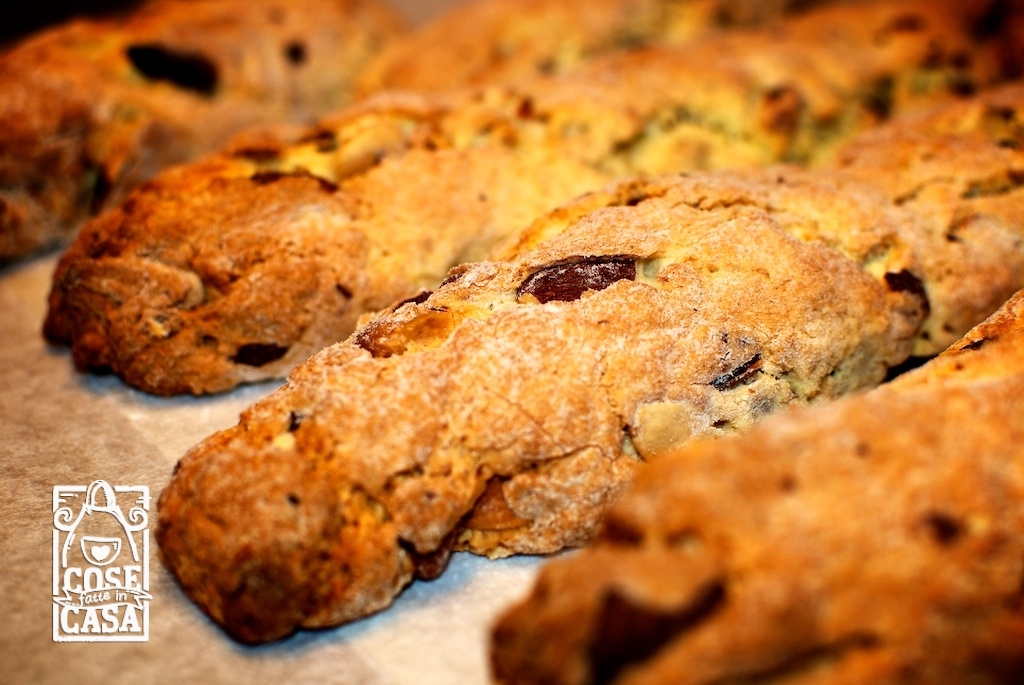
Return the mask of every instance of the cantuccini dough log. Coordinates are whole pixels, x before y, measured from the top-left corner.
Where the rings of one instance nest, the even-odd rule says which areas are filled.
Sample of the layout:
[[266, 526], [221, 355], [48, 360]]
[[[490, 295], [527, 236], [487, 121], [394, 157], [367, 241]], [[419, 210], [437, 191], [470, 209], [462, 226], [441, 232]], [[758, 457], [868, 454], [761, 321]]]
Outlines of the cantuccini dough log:
[[765, 23], [794, 10], [805, 10], [824, 1], [762, 0], [592, 0], [583, 6], [573, 0], [474, 0], [459, 5], [421, 27], [376, 56], [359, 77], [358, 92], [366, 94], [382, 90], [438, 91], [467, 85], [517, 81], [537, 75], [564, 72], [597, 55], [634, 49], [653, 44], [682, 44], [716, 31]]
[[1015, 73], [1011, 34], [979, 30], [976, 2], [938, 1], [829, 8], [789, 21], [772, 30], [736, 32], [679, 48], [641, 50], [587, 63], [567, 75], [440, 96], [388, 95], [361, 103], [292, 142], [249, 141], [201, 163], [176, 169], [138, 190], [120, 208], [90, 223], [64, 256], [55, 273], [45, 331], [50, 340], [70, 345], [78, 368], [111, 370], [136, 387], [159, 394], [217, 392], [240, 383], [279, 376], [323, 346], [345, 337], [361, 314], [437, 285], [454, 264], [486, 257], [492, 247], [549, 209], [620, 176], [718, 168], [755, 167], [782, 160], [808, 162], [828, 159], [837, 143], [889, 116], [962, 95]]
[[855, 398], [775, 416], [740, 437], [692, 443], [647, 465], [630, 491], [612, 507], [595, 544], [578, 555], [546, 564], [529, 596], [499, 619], [492, 637], [492, 660], [496, 682], [552, 685], [757, 682], [818, 683], [1013, 683], [1024, 673], [1024, 535], [1024, 293], [1018, 293], [993, 317], [932, 362], [884, 387]]
[[160, 500], [158, 537], [164, 557], [188, 594], [235, 638], [254, 643], [287, 635], [297, 628], [334, 625], [383, 608], [411, 578], [437, 575], [453, 549], [489, 555], [550, 552], [588, 540], [608, 505], [632, 479], [642, 462], [696, 436], [742, 431], [780, 407], [835, 397], [874, 385], [907, 356], [927, 309], [913, 252], [900, 236], [902, 218], [873, 188], [838, 187], [810, 172], [777, 170], [627, 182], [588, 196], [549, 218], [561, 228], [514, 260], [460, 266], [437, 292], [406, 302], [369, 320], [347, 341], [331, 346], [294, 370], [285, 386], [245, 412], [239, 425], [200, 444], [185, 456]]
[[399, 16], [377, 0], [151, 0], [125, 16], [100, 20], [76, 20], [31, 37], [3, 52], [0, 62], [0, 263], [67, 238], [85, 219], [117, 204], [129, 189], [164, 168], [214, 151], [245, 126], [289, 121], [306, 125], [349, 102], [355, 78], [371, 56], [404, 31]]

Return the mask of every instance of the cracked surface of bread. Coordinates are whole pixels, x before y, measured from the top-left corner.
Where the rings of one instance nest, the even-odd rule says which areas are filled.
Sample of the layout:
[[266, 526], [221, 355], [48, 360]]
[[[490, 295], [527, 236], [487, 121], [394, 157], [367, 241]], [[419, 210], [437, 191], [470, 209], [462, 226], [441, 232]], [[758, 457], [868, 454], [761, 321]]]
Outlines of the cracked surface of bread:
[[[828, 157], [835, 143], [891, 114], [957, 95], [964, 80], [981, 85], [1004, 79], [1004, 35], [978, 42], [963, 3], [948, 1], [822, 10], [768, 31], [721, 36], [679, 49], [642, 50], [590, 62], [568, 75], [439, 96], [387, 95], [354, 106], [296, 141], [237, 146], [214, 160], [174, 171], [138, 190], [122, 207], [88, 224], [57, 267], [45, 329], [49, 340], [70, 345], [78, 368], [111, 370], [138, 388], [161, 394], [217, 392], [242, 382], [281, 376], [298, 360], [345, 336], [360, 314], [439, 283], [452, 265], [485, 257], [491, 247], [548, 210], [615, 177], [696, 169], [760, 166], [783, 159], [805, 161]], [[294, 271], [310, 286], [307, 296], [293, 300], [276, 295], [297, 289], [286, 281]], [[342, 268], [328, 264], [324, 254], [339, 254], [352, 245], [366, 246], [363, 252], [344, 255]], [[290, 199], [288, 187], [308, 197], [318, 186], [325, 196], [308, 204]], [[221, 222], [198, 221], [200, 207], [216, 212]], [[179, 200], [183, 189], [203, 189], [196, 200]], [[245, 209], [236, 216], [217, 209], [219, 204]], [[815, 21], [832, 27], [831, 33], [809, 28]], [[970, 61], [954, 58], [970, 50]], [[171, 272], [170, 285], [157, 287]]]
[[[917, 292], [893, 287], [888, 276], [913, 269], [914, 255], [902, 246], [895, 217], [876, 204], [874, 191], [838, 193], [811, 173], [794, 171], [780, 184], [780, 171], [757, 178], [727, 175], [629, 182], [581, 200], [588, 210], [517, 260], [460, 266], [437, 292], [395, 307], [371, 319], [347, 341], [329, 347], [295, 369], [284, 387], [245, 411], [239, 424], [187, 453], [160, 500], [158, 538], [163, 554], [187, 593], [236, 639], [255, 642], [278, 638], [300, 627], [332, 625], [381, 608], [416, 575], [429, 578], [441, 571], [451, 550], [466, 550], [495, 557], [516, 553], [545, 553], [587, 541], [610, 503], [646, 459], [693, 437], [742, 430], [782, 406], [835, 397], [879, 383], [890, 366], [906, 358], [925, 308]], [[821, 222], [823, 206], [832, 206], [832, 219]]]
[[397, 14], [374, 0], [292, 0], [205, 0], [201, 2], [154, 0], [119, 18], [74, 21], [42, 32], [6, 50], [0, 58], [0, 119], [5, 123], [0, 131], [0, 262], [15, 258], [68, 237], [85, 219], [117, 204], [128, 190], [164, 168], [213, 152], [244, 127], [284, 122], [307, 124], [348, 102], [356, 75], [372, 55], [404, 30]]
[[775, 415], [745, 435], [690, 444], [650, 464], [638, 475], [635, 486], [612, 507], [595, 544], [577, 555], [545, 565], [530, 595], [499, 620], [492, 635], [492, 660], [496, 682], [572, 684], [709, 683], [781, 680], [794, 683], [1017, 683], [1024, 668], [1024, 608], [1020, 582], [1024, 569], [1020, 502], [1024, 489], [1024, 296], [1023, 292], [946, 353], [886, 387], [827, 405]]

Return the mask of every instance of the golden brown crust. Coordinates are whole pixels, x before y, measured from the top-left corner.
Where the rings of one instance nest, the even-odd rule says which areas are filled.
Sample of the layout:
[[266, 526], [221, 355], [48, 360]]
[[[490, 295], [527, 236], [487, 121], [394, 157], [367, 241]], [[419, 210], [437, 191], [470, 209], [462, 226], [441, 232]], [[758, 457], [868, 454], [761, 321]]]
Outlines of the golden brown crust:
[[[988, 84], [1006, 76], [997, 60], [1004, 36], [977, 42], [962, 2], [905, 2], [898, 8], [837, 8], [789, 22], [784, 28], [719, 37], [680, 49], [643, 50], [591, 62], [570, 75], [434, 97], [394, 94], [367, 101], [328, 121], [301, 143], [234, 151], [205, 164], [179, 170], [143, 188], [121, 209], [90, 224], [62, 260], [54, 279], [45, 333], [52, 341], [71, 344], [78, 368], [109, 368], [136, 386], [156, 393], [213, 392], [250, 380], [280, 376], [295, 360], [344, 335], [361, 312], [435, 286], [456, 263], [485, 257], [492, 246], [546, 211], [617, 176], [709, 168], [761, 166], [782, 159], [808, 160], [828, 156], [833, 145], [889, 114], [952, 96], [962, 78]], [[167, 267], [193, 281], [192, 300], [145, 285], [148, 270]], [[343, 257], [356, 269], [344, 283], [324, 271], [324, 253], [347, 249], [353, 242], [366, 245], [366, 252]], [[322, 289], [293, 305], [275, 294], [291, 269]], [[216, 228], [193, 219], [199, 206], [217, 206], [246, 205], [245, 222], [228, 217]], [[263, 262], [263, 246], [283, 243], [291, 262], [274, 277], [251, 266]], [[278, 181], [293, 175], [287, 186], [313, 188], [319, 178], [329, 193], [307, 207], [287, 197]], [[182, 186], [205, 188], [202, 200], [181, 202], [174, 197]], [[249, 250], [227, 256], [221, 234], [236, 235]], [[144, 322], [153, 317], [182, 322], [174, 336]], [[169, 237], [190, 247], [172, 254], [160, 247]], [[238, 356], [242, 345], [280, 355]], [[816, 21], [832, 27], [832, 34], [820, 35], [809, 27]], [[241, 300], [252, 304], [222, 313], [220, 308]], [[262, 212], [285, 219], [283, 223], [261, 220]], [[971, 49], [969, 62], [950, 57]]]
[[[580, 201], [586, 209], [566, 226], [557, 212], [551, 219], [564, 227], [516, 260], [463, 266], [437, 292], [374, 317], [348, 340], [328, 348], [295, 370], [283, 388], [245, 412], [240, 425], [198, 446], [186, 456], [161, 500], [158, 539], [171, 568], [189, 594], [235, 637], [249, 642], [278, 638], [293, 629], [342, 622], [374, 609], [417, 574], [432, 576], [450, 551], [463, 549], [491, 556], [550, 552], [587, 541], [609, 504], [646, 460], [691, 437], [739, 431], [782, 406], [836, 397], [881, 382], [888, 367], [905, 359], [925, 311], [918, 292], [893, 286], [892, 275], [910, 278], [915, 259], [899, 238], [899, 222], [871, 189], [844, 188], [842, 193], [806, 172], [776, 170], [771, 173], [670, 178], [626, 183]], [[357, 497], [363, 508], [332, 520], [329, 542], [299, 506], [330, 510]], [[270, 524], [236, 515], [258, 501]], [[292, 517], [281, 542], [272, 529]], [[327, 544], [333, 551], [318, 561], [313, 551]], [[276, 485], [292, 472], [304, 475], [289, 479], [287, 493]], [[258, 473], [266, 470], [269, 489], [263, 489]], [[294, 598], [282, 608], [277, 597]]]
[[84, 219], [122, 200], [127, 190], [166, 167], [214, 151], [245, 126], [291, 120], [306, 123], [347, 103], [356, 74], [372, 54], [399, 35], [401, 23], [394, 13], [374, 0], [294, 1], [207, 0], [203, 2], [152, 0], [121, 19], [77, 20], [33, 36], [0, 56], [0, 118], [5, 122], [0, 133], [0, 260], [12, 259], [68, 236]]
[[1021, 465], [1024, 451], [1024, 291], [948, 353], [891, 385], [857, 398], [773, 417], [743, 436], [692, 444], [651, 464], [640, 473], [634, 487], [611, 510], [596, 544], [578, 555], [545, 566], [530, 596], [500, 619], [493, 634], [492, 661], [498, 682], [513, 683], [717, 683], [783, 679], [795, 683], [1016, 683], [1024, 666], [1019, 636], [1024, 629], [1022, 518], [1017, 504], [1024, 493]]

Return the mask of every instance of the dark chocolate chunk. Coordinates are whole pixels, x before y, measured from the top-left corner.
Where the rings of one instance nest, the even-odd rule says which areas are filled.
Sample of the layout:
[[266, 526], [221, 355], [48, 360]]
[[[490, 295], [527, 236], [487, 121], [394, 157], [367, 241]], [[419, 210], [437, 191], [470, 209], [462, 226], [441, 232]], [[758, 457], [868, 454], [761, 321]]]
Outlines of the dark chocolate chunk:
[[527, 277], [516, 291], [519, 298], [528, 293], [542, 303], [554, 301], [569, 301], [578, 300], [587, 290], [603, 290], [619, 280], [636, 280], [636, 265], [634, 257], [620, 256], [590, 258], [582, 261], [544, 267]]
[[308, 57], [306, 45], [300, 41], [292, 41], [285, 46], [284, 51], [285, 57], [289, 63], [295, 66], [300, 66], [305, 63]]
[[939, 544], [943, 546], [951, 546], [960, 538], [964, 531], [962, 523], [952, 516], [946, 513], [937, 511], [934, 511], [927, 514], [924, 520], [925, 525], [929, 530], [934, 540]]
[[726, 598], [725, 584], [719, 580], [714, 580], [699, 588], [687, 604], [674, 612], [639, 606], [629, 599], [613, 591], [606, 596], [595, 624], [596, 630], [589, 651], [593, 683], [600, 684], [613, 682], [622, 670], [630, 665], [647, 660], [676, 637], [694, 628], [711, 616], [723, 606]]
[[219, 76], [217, 67], [210, 59], [198, 53], [181, 52], [156, 44], [130, 45], [126, 51], [126, 56], [136, 70], [150, 80], [168, 82], [180, 88], [208, 96], [213, 95], [217, 88]]
[[902, 270], [898, 272], [885, 273], [884, 279], [887, 286], [892, 292], [908, 292], [916, 296], [921, 300], [925, 317], [930, 311], [930, 302], [922, 281], [907, 270]]
[[710, 383], [716, 390], [725, 391], [743, 383], [761, 368], [762, 357], [758, 352], [749, 360], [737, 367], [719, 376]]
[[234, 363], [250, 366], [259, 367], [277, 360], [281, 358], [287, 353], [289, 348], [271, 343], [249, 343], [239, 347], [236, 353], [231, 359]]

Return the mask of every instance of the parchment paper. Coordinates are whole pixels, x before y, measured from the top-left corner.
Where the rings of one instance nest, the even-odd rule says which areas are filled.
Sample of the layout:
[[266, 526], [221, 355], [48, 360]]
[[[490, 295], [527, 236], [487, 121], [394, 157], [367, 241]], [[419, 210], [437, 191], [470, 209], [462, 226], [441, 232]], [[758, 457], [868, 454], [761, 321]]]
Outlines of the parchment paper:
[[[234, 424], [241, 409], [275, 388], [274, 383], [246, 388], [219, 397], [159, 399], [131, 390], [114, 378], [76, 374], [67, 350], [47, 346], [40, 333], [55, 253], [0, 270], [0, 647], [0, 682], [12, 685], [187, 683], [307, 683], [377, 685], [481, 684], [488, 682], [486, 643], [488, 629], [496, 614], [526, 591], [541, 561], [524, 557], [497, 562], [457, 554], [444, 577], [430, 583], [415, 583], [384, 613], [338, 629], [303, 633], [278, 644], [254, 648], [233, 643], [185, 598], [159, 562], [155, 542], [150, 541], [150, 629], [147, 643], [53, 642], [52, 588], [53, 488], [58, 485], [86, 485], [99, 478], [113, 485], [147, 485], [154, 498], [149, 529], [155, 523], [155, 500], [169, 479], [172, 467], [186, 449], [214, 431]], [[417, 22], [458, 1], [414, 2], [395, 3]]]

